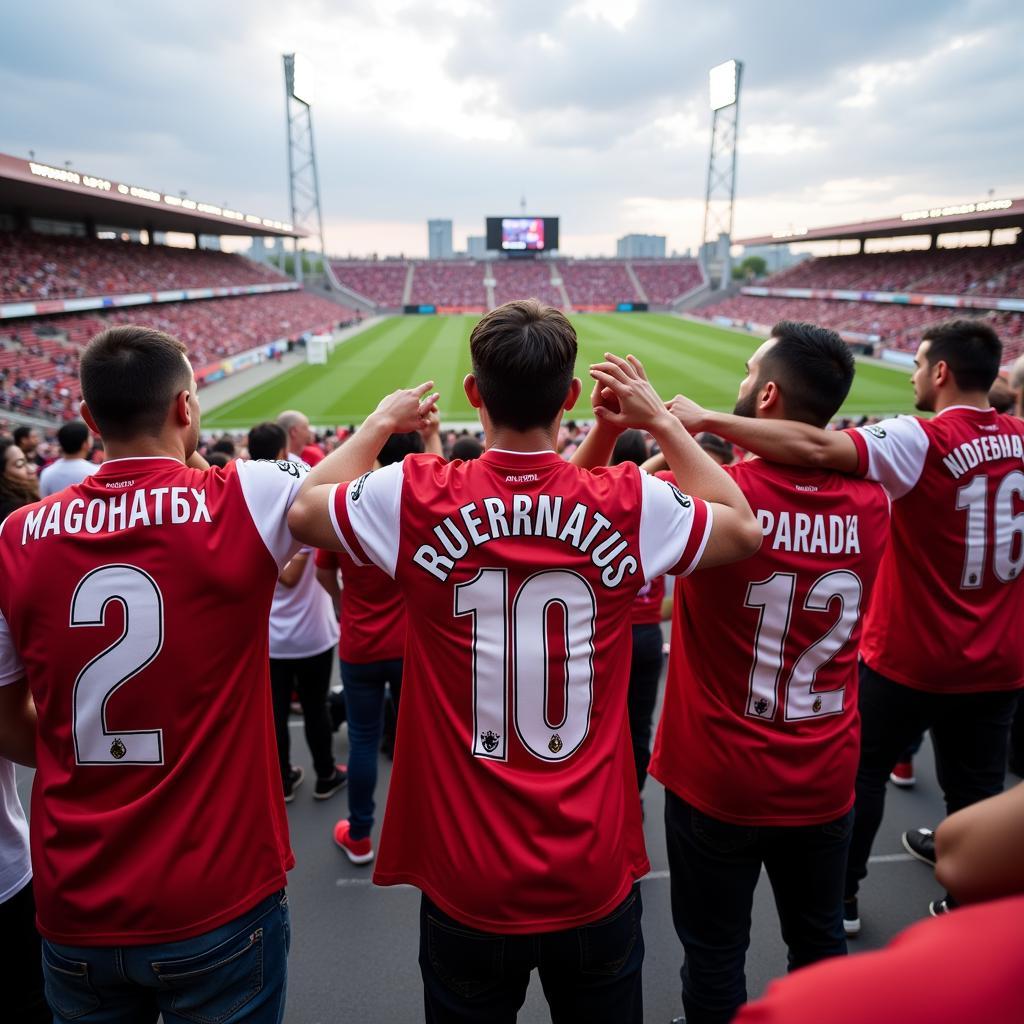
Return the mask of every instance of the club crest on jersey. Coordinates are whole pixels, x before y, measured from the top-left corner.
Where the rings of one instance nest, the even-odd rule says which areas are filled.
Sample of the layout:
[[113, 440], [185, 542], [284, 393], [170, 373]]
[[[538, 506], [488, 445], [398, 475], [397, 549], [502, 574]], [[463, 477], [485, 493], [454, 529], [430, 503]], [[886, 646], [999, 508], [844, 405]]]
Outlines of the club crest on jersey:
[[110, 752], [113, 757], [118, 760], [122, 759], [127, 753], [126, 747], [120, 738], [116, 738], [111, 745]]
[[864, 429], [879, 439], [884, 439], [887, 435], [886, 430], [880, 426], [874, 425], [867, 425]]
[[363, 491], [366, 482], [370, 474], [369, 473], [365, 473], [355, 481], [355, 483], [351, 486], [350, 493], [351, 500], [354, 502], [358, 501]]
[[764, 715], [768, 709], [768, 702], [766, 698], [762, 697], [756, 700], [753, 705], [754, 711], [759, 715]]
[[481, 743], [487, 753], [491, 753], [498, 747], [500, 736], [492, 730], [488, 730], [481, 734]]
[[812, 710], [816, 713], [821, 711], [823, 704], [820, 696], [814, 700], [812, 706]]
[[563, 748], [563, 743], [560, 737], [557, 733], [554, 733], [549, 741], [548, 746], [549, 751], [556, 754]]
[[684, 508], [690, 509], [692, 505], [692, 501], [689, 496], [680, 491], [674, 484], [669, 483], [669, 485], [677, 502]]
[[273, 460], [273, 464], [277, 466], [281, 470], [291, 476], [298, 478], [300, 475], [300, 464], [287, 460]]

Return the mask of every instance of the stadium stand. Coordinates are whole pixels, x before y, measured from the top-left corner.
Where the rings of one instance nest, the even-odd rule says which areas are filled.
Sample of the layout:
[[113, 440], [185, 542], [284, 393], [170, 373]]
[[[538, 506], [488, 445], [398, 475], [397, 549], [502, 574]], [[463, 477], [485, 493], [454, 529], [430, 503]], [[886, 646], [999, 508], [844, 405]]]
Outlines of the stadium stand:
[[298, 340], [303, 334], [327, 332], [339, 322], [356, 318], [355, 311], [304, 292], [285, 292], [272, 294], [139, 306], [100, 313], [28, 318], [0, 323], [0, 406], [17, 411], [67, 419], [76, 415], [80, 395], [77, 378], [79, 349], [93, 336], [110, 325], [136, 323], [173, 333], [188, 346], [191, 360], [197, 371], [214, 362], [283, 338]]
[[482, 310], [486, 309], [487, 299], [484, 283], [485, 270], [483, 265], [474, 260], [466, 261], [416, 261], [414, 269], [410, 302], [416, 304], [433, 304], [440, 307], [472, 308]]
[[1024, 294], [1024, 246], [1014, 245], [821, 257], [803, 262], [773, 275], [763, 283], [770, 287], [805, 287], [819, 289], [867, 289], [879, 291], [911, 290], [916, 292], [964, 295], [994, 295], [1010, 297]]
[[559, 261], [563, 282], [573, 308], [609, 308], [620, 302], [640, 301], [623, 261], [598, 260]]
[[559, 290], [551, 283], [551, 267], [549, 263], [520, 260], [494, 262], [493, 271], [496, 282], [494, 293], [494, 300], [497, 305], [526, 297], [533, 297], [548, 305], [560, 307], [564, 304]]
[[72, 236], [57, 236], [23, 232], [1, 232], [0, 237], [0, 302], [11, 302], [107, 295], [190, 288], [242, 286], [281, 282], [287, 280], [273, 268], [256, 263], [236, 254]]
[[408, 270], [408, 263], [404, 260], [382, 261], [331, 261], [331, 268], [341, 285], [383, 307], [392, 308], [401, 306]]
[[644, 260], [632, 260], [632, 268], [647, 296], [648, 302], [654, 305], [670, 305], [681, 296], [692, 291], [703, 283], [704, 278], [698, 263], [692, 260], [670, 260], [666, 261]]

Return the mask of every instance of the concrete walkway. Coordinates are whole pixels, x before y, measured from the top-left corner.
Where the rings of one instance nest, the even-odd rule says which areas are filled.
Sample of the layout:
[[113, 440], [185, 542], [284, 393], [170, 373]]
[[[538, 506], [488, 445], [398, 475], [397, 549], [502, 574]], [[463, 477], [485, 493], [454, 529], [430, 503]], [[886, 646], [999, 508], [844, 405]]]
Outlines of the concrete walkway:
[[[199, 396], [202, 410], [207, 413], [293, 368], [306, 362], [306, 354], [304, 346], [288, 353], [279, 361], [268, 361], [212, 383], [201, 390]], [[366, 318], [356, 325], [336, 331], [335, 338], [338, 343], [346, 341], [381, 322], [385, 318], [377, 316]]]

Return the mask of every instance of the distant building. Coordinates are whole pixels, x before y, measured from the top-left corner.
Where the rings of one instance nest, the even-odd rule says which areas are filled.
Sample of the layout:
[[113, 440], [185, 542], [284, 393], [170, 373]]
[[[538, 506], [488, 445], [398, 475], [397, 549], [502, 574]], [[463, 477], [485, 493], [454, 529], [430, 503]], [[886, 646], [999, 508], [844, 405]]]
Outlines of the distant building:
[[451, 219], [433, 219], [428, 221], [428, 251], [430, 260], [444, 260], [451, 259], [453, 255], [452, 224]]
[[664, 259], [666, 254], [666, 236], [642, 234], [629, 234], [617, 240], [617, 257], [625, 259]]
[[481, 259], [486, 258], [487, 253], [486, 240], [486, 236], [467, 236], [466, 243], [466, 252], [468, 257], [476, 259]]
[[788, 244], [744, 246], [741, 256], [734, 262], [741, 262], [748, 257], [759, 256], [765, 260], [767, 274], [773, 274], [789, 267], [808, 258], [808, 254], [794, 254]]

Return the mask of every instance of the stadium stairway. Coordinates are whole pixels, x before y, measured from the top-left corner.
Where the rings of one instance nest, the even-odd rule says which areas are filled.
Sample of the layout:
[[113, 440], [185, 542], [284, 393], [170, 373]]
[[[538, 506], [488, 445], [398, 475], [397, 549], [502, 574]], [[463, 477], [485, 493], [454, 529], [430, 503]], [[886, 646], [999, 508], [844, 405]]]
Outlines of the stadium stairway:
[[411, 300], [414, 272], [414, 264], [411, 260], [408, 266], [406, 278], [403, 292], [402, 301], [403, 306], [409, 304]]
[[563, 310], [567, 313], [572, 313], [572, 305], [562, 279], [560, 267], [556, 261], [552, 261], [551, 266], [551, 283], [558, 291], [561, 296]]
[[626, 272], [634, 288], [639, 301], [645, 303], [649, 302], [648, 296], [639, 279], [635, 272], [631, 261], [626, 261], [625, 266]]
[[488, 263], [485, 267], [484, 285], [486, 294], [486, 307], [489, 312], [497, 306], [495, 293], [496, 281], [493, 269]]

